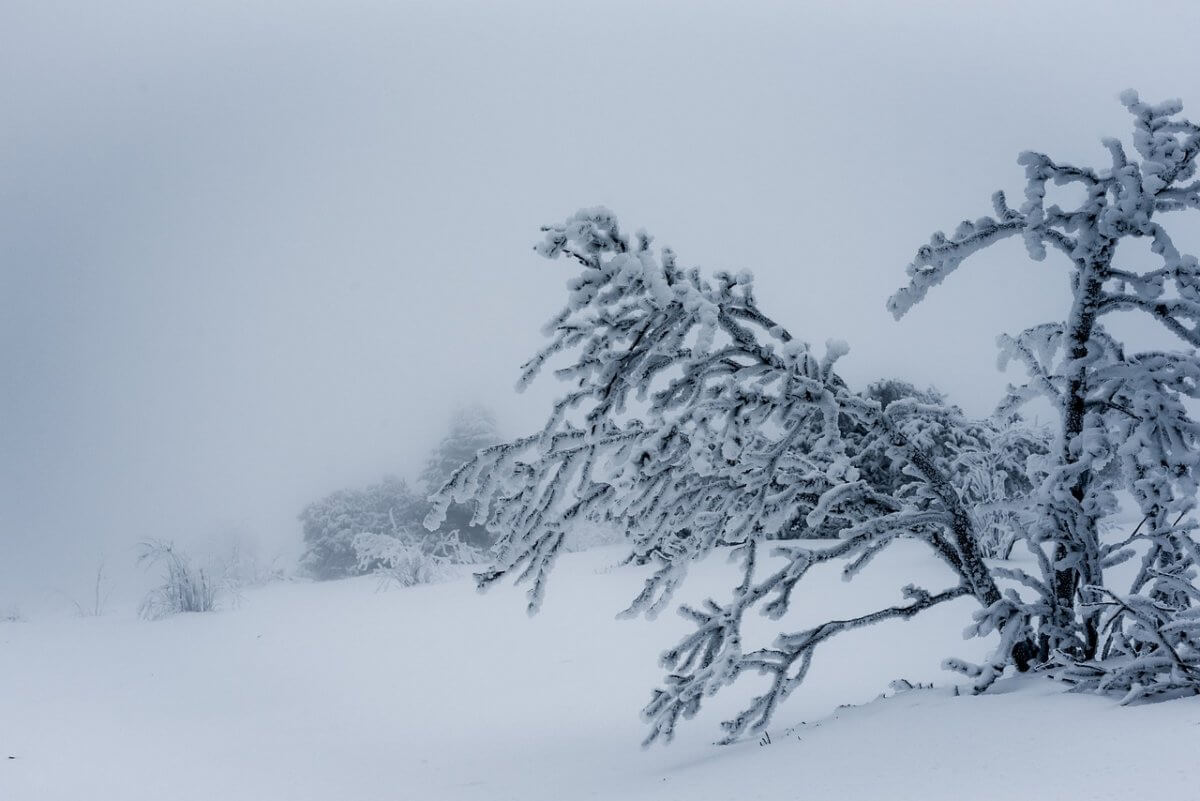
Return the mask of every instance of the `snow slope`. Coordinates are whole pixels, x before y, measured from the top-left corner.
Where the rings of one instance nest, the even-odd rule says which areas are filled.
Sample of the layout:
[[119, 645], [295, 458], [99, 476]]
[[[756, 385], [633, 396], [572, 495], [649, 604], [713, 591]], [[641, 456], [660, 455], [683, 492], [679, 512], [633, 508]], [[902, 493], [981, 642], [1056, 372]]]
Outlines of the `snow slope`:
[[[745, 678], [684, 727], [674, 745], [641, 751], [638, 712], [660, 675], [655, 658], [687, 624], [672, 614], [654, 622], [613, 619], [641, 583], [637, 568], [611, 569], [621, 550], [604, 548], [561, 558], [541, 615], [526, 617], [520, 591], [505, 587], [479, 597], [466, 581], [380, 592], [373, 579], [273, 585], [248, 593], [234, 609], [155, 622], [139, 621], [130, 612], [92, 619], [54, 618], [0, 624], [0, 800], [9, 801], [139, 801], [143, 799], [250, 801], [457, 799], [685, 799], [689, 801], [771, 799], [1126, 799], [1132, 797], [1200, 798], [1195, 766], [1200, 749], [1200, 699], [1123, 709], [1110, 700], [1066, 694], [1045, 679], [1012, 679], [983, 697], [954, 697], [938, 664], [945, 655], [977, 657], [985, 644], [958, 639], [972, 604], [964, 599], [908, 621], [848, 635], [819, 651], [808, 683], [782, 709], [764, 746], [755, 740], [718, 748], [718, 720], [751, 694], [755, 677]], [[899, 586], [915, 579], [934, 590], [944, 584], [917, 545], [886, 554], [848, 586], [832, 571], [812, 576], [790, 625], [897, 601]], [[712, 559], [696, 568], [684, 597], [724, 594], [730, 568]], [[893, 678], [940, 684], [874, 701]]]

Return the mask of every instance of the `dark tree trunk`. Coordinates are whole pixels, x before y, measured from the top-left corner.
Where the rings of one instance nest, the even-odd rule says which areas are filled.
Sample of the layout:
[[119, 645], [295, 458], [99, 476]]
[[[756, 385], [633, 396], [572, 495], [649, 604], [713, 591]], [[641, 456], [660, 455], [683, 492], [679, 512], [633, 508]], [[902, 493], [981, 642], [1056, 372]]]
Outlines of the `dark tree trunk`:
[[[1096, 521], [1082, 509], [1090, 481], [1089, 473], [1083, 472], [1069, 490], [1076, 503], [1073, 512], [1077, 518], [1059, 523], [1071, 527], [1055, 547], [1054, 560], [1059, 565], [1076, 551], [1080, 558], [1071, 566], [1055, 570], [1053, 582], [1054, 605], [1049, 628], [1039, 636], [1039, 658], [1043, 661], [1049, 658], [1050, 651], [1058, 648], [1079, 652], [1086, 658], [1094, 656], [1098, 643], [1098, 631], [1094, 614], [1085, 614], [1079, 622], [1075, 611], [1081, 585], [1096, 580], [1088, 556], [1097, 540]], [[1078, 460], [1071, 448], [1072, 442], [1083, 432], [1087, 411], [1088, 367], [1085, 361], [1093, 335], [1112, 248], [1111, 242], [1077, 275], [1073, 304], [1065, 332], [1071, 365], [1063, 395], [1061, 461], [1064, 466], [1074, 465]], [[1078, 631], [1078, 637], [1069, 635]]]

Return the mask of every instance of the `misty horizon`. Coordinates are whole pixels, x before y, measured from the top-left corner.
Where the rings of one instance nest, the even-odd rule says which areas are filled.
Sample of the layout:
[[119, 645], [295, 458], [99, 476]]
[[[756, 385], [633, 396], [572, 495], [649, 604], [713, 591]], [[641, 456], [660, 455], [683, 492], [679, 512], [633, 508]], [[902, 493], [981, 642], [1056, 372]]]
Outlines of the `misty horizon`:
[[[540, 326], [560, 307], [565, 271], [531, 252], [541, 227], [600, 203], [704, 270], [753, 270], [764, 308], [814, 346], [836, 337], [852, 346], [840, 369], [856, 386], [889, 375], [937, 387], [972, 414], [987, 414], [1013, 376], [994, 370], [996, 336], [1054, 313], [1068, 293], [1064, 269], [1026, 261], [1018, 243], [1008, 243], [900, 323], [883, 306], [918, 246], [965, 214], [984, 214], [993, 189], [1020, 190], [1017, 152], [1031, 147], [1084, 160], [1104, 157], [1099, 138], [1127, 128], [1116, 94], [1131, 85], [1148, 97], [1186, 96], [1200, 58], [1181, 47], [1142, 61], [1092, 58], [1090, 40], [1125, 32], [1116, 5], [1027, 6], [1048, 22], [1069, 21], [1089, 35], [1046, 41], [1027, 35], [1017, 6], [971, 9], [931, 2], [914, 14], [898, 7], [762, 5], [730, 16], [719, 5], [618, 5], [594, 14], [551, 5], [391, 4], [222, 4], [190, 9], [130, 1], [86, 9], [48, 3], [0, 11], [0, 94], [7, 109], [0, 160], [0, 249], [4, 254], [2, 503], [0, 581], [13, 596], [82, 582], [101, 553], [116, 562], [147, 537], [196, 542], [238, 529], [272, 553], [299, 549], [298, 511], [316, 496], [397, 473], [412, 478], [457, 403], [490, 404], [508, 436], [535, 430], [561, 388], [546, 376], [521, 396], [513, 391], [520, 364], [541, 344]], [[1021, 280], [990, 281], [1002, 266]]]

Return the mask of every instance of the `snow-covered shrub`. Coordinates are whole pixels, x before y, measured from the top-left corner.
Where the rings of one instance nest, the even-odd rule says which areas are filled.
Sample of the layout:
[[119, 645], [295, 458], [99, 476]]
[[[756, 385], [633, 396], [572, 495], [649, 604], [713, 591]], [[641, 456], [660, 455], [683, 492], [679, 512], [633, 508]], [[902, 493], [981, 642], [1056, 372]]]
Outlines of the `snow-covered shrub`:
[[94, 574], [86, 593], [81, 596], [61, 590], [56, 593], [69, 602], [78, 617], [98, 617], [103, 615], [112, 589], [112, 583], [107, 575], [105, 558], [101, 557], [98, 561]]
[[104, 614], [105, 608], [112, 589], [112, 583], [106, 576], [106, 560], [101, 558], [98, 562], [90, 590], [84, 601], [71, 599], [77, 614], [81, 617], [98, 617]]
[[461, 541], [458, 532], [433, 532], [425, 537], [414, 531], [402, 531], [393, 534], [361, 533], [354, 538], [353, 543], [362, 571], [376, 573], [388, 582], [406, 586], [438, 582], [457, 576], [462, 565], [478, 564], [483, 561], [484, 551]]
[[413, 541], [390, 535], [363, 532], [354, 538], [353, 544], [364, 572], [375, 572], [402, 586], [430, 583], [437, 580], [437, 566], [434, 559], [420, 550]]
[[283, 580], [287, 575], [278, 557], [269, 560], [262, 557], [257, 542], [241, 531], [231, 530], [215, 542], [210, 562], [214, 576], [218, 577], [219, 585], [234, 591], [246, 588], [260, 586], [273, 581]]
[[217, 588], [209, 574], [203, 568], [194, 566], [188, 555], [176, 549], [172, 543], [160, 541], [150, 541], [139, 545], [138, 563], [146, 567], [161, 567], [164, 571], [161, 585], [151, 590], [144, 599], [139, 610], [142, 616], [149, 619], [157, 619], [175, 614], [189, 612], [209, 612], [215, 608]]

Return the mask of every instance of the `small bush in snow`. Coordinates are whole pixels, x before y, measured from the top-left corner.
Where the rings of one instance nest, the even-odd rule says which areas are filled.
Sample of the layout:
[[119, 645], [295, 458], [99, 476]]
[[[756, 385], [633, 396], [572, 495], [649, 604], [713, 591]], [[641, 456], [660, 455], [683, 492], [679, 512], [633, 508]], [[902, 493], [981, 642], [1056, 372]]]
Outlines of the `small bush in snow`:
[[106, 577], [106, 562], [102, 557], [97, 565], [92, 584], [85, 600], [81, 601], [73, 597], [69, 598], [78, 616], [83, 617], [98, 617], [103, 615], [111, 590], [111, 582]]
[[175, 614], [189, 612], [208, 612], [214, 610], [217, 590], [210, 577], [204, 569], [195, 567], [187, 555], [177, 550], [170, 542], [152, 541], [141, 544], [137, 562], [147, 568], [158, 567], [163, 569], [163, 583], [149, 592], [140, 606], [140, 614], [146, 619], [157, 619]]
[[464, 544], [455, 531], [447, 533], [435, 532], [426, 536], [405, 532], [394, 534], [361, 533], [354, 538], [353, 545], [359, 560], [360, 570], [377, 574], [388, 583], [395, 583], [405, 587], [442, 581], [458, 576], [458, 567], [465, 564], [476, 564], [483, 561], [484, 552], [473, 546]]
[[232, 531], [218, 543], [209, 562], [214, 576], [219, 577], [218, 585], [230, 590], [237, 590], [264, 585], [270, 582], [284, 580], [287, 576], [278, 557], [270, 560], [263, 559], [254, 540], [238, 531]]

